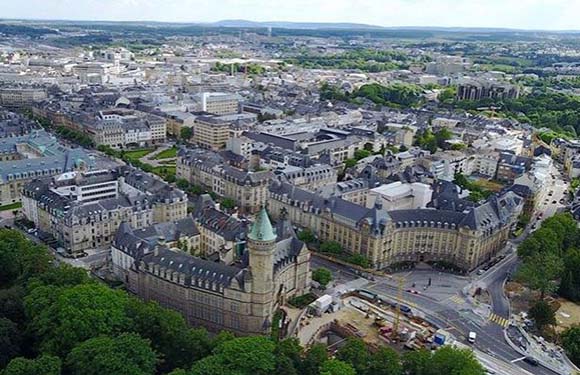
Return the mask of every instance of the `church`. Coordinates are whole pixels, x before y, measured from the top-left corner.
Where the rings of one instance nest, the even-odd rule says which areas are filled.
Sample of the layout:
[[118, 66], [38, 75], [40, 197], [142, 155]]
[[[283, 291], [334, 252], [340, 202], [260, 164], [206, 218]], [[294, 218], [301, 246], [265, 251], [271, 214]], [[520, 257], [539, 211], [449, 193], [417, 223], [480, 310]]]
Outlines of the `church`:
[[129, 291], [147, 301], [157, 301], [160, 305], [181, 312], [190, 325], [204, 327], [213, 332], [225, 330], [241, 335], [267, 334], [271, 329], [273, 317], [276, 311], [289, 298], [307, 293], [311, 284], [310, 252], [304, 243], [298, 239], [288, 219], [283, 215], [274, 227], [265, 209], [261, 209], [247, 234], [245, 251], [239, 258], [229, 264], [194, 256], [184, 251], [169, 247], [162, 236], [158, 238], [155, 244], [138, 242], [143, 240], [133, 236], [135, 244], [127, 235], [116, 236], [112, 249], [125, 255], [130, 260], [124, 280]]

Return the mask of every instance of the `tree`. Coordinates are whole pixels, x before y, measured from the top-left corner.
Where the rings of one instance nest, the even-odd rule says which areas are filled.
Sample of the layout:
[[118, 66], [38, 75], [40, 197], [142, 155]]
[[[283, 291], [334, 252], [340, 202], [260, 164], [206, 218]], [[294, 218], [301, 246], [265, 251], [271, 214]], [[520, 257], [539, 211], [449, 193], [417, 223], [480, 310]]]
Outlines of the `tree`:
[[176, 181], [176, 185], [179, 189], [183, 190], [187, 190], [190, 186], [189, 182], [185, 179], [177, 179]]
[[564, 269], [563, 271], [559, 289], [559, 293], [564, 297], [573, 301], [580, 301], [580, 276], [576, 275], [580, 267], [580, 250], [576, 249], [569, 249], [564, 259]]
[[319, 375], [319, 370], [323, 363], [328, 360], [327, 350], [325, 345], [318, 343], [316, 343], [309, 348], [302, 363], [300, 374], [305, 375]]
[[326, 286], [332, 279], [332, 272], [326, 268], [320, 267], [315, 270], [312, 274], [312, 280], [313, 280], [319, 283], [322, 287], [326, 287]]
[[349, 364], [339, 360], [332, 359], [323, 363], [320, 369], [320, 375], [356, 375], [358, 372]]
[[400, 152], [404, 152], [408, 150], [408, 147], [404, 145], [400, 145], [398, 151]]
[[391, 349], [385, 347], [381, 347], [377, 352], [371, 355], [371, 356], [367, 373], [374, 375], [402, 375], [403, 371], [400, 359], [398, 353]]
[[182, 315], [174, 311], [160, 307], [156, 302], [149, 302], [145, 303], [136, 299], [131, 299], [128, 303], [126, 311], [132, 322], [131, 330], [137, 333], [144, 338], [150, 340], [152, 348], [160, 355], [160, 362], [159, 371], [167, 372], [175, 368], [189, 368], [196, 361], [210, 354], [211, 342], [205, 329], [193, 329], [189, 328]]
[[325, 241], [327, 242], [323, 242], [320, 246], [320, 251], [325, 253], [329, 253], [338, 254], [342, 253], [342, 247], [338, 242], [330, 241]]
[[221, 206], [225, 209], [232, 209], [236, 206], [235, 201], [231, 198], [224, 198], [223, 200], [222, 198]]
[[298, 238], [302, 241], [308, 244], [309, 243], [313, 243], [316, 241], [316, 237], [315, 236], [311, 230], [307, 228], [303, 229], [298, 233]]
[[580, 365], [580, 326], [576, 325], [565, 330], [561, 335], [562, 345], [566, 352], [568, 356], [577, 366]]
[[192, 374], [199, 375], [237, 374], [244, 375], [259, 375], [272, 373], [276, 367], [276, 358], [274, 354], [275, 345], [273, 341], [268, 338], [261, 336], [250, 336], [237, 338], [225, 341], [214, 349], [214, 354], [195, 363], [192, 368]]
[[543, 300], [538, 300], [540, 301], [535, 302], [529, 310], [529, 316], [533, 319], [538, 330], [541, 331], [547, 326], [556, 324], [555, 313], [549, 303]]
[[365, 149], [361, 149], [363, 150], [356, 150], [354, 154], [354, 157], [357, 161], [365, 158], [371, 155], [371, 152]]
[[368, 349], [365, 343], [361, 339], [354, 337], [348, 337], [345, 345], [340, 348], [336, 354], [336, 358], [345, 362], [351, 365], [355, 369], [357, 374], [364, 374], [367, 372], [370, 360], [370, 357]]
[[444, 346], [438, 350], [433, 354], [429, 365], [431, 368], [432, 374], [450, 374], [473, 375], [485, 375], [485, 370], [475, 356], [472, 350], [468, 349], [459, 349], [449, 346]]
[[22, 336], [18, 329], [17, 325], [9, 319], [4, 318], [0, 318], [0, 369], [6, 366], [10, 360], [20, 354], [20, 349], [22, 341]]
[[61, 362], [58, 357], [47, 355], [43, 355], [34, 359], [28, 359], [20, 357], [13, 359], [4, 370], [3, 375], [60, 375], [61, 371]]
[[346, 159], [344, 162], [345, 168], [351, 168], [353, 167], [357, 164], [357, 160], [355, 159]]
[[555, 280], [561, 272], [563, 268], [563, 262], [558, 256], [552, 253], [547, 252], [543, 253], [538, 253], [527, 259], [526, 260], [518, 272], [518, 278], [528, 285], [533, 289], [539, 290], [541, 294], [541, 299], [543, 299], [546, 294], [554, 292], [557, 288], [557, 284]]
[[113, 290], [102, 284], [92, 283], [78, 285], [67, 289], [50, 286], [43, 286], [35, 288], [25, 299], [25, 308], [27, 315], [31, 317], [30, 328], [40, 341], [42, 352], [63, 356], [75, 346], [85, 340], [102, 335], [111, 335], [127, 331], [130, 325], [130, 321], [125, 312], [129, 295], [121, 291]]
[[180, 138], [186, 141], [188, 141], [193, 135], [193, 129], [189, 127], [182, 127], [180, 131]]
[[138, 375], [155, 374], [156, 355], [151, 348], [149, 340], [143, 339], [138, 334], [128, 333], [114, 338], [103, 336], [90, 339], [73, 348], [67, 357], [66, 361], [66, 365], [72, 375], [132, 374]]

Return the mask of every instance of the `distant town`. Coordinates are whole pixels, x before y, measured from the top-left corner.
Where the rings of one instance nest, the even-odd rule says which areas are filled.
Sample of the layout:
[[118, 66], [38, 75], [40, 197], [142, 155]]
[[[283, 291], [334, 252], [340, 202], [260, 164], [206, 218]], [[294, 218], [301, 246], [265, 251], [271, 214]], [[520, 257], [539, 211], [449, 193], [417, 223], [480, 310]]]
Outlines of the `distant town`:
[[219, 374], [392, 375], [577, 374], [580, 370], [580, 228], [580, 37], [577, 33], [471, 29], [388, 29], [355, 24], [307, 25], [229, 21], [213, 24], [189, 24], [4, 20], [0, 22], [0, 339], [0, 374], [143, 374], [204, 375]]

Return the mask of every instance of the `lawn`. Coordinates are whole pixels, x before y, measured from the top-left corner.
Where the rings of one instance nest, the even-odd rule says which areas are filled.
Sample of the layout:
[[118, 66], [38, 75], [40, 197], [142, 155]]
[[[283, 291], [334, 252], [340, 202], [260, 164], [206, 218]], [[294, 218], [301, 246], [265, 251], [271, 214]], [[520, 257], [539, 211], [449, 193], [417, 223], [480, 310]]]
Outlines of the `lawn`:
[[483, 189], [498, 192], [503, 188], [502, 184], [492, 180], [478, 179], [474, 183]]
[[17, 203], [7, 204], [9, 205], [0, 206], [0, 211], [14, 210], [19, 209], [22, 207], [22, 203], [20, 202], [15, 202]]
[[174, 166], [159, 166], [153, 168], [152, 172], [163, 178], [165, 178], [170, 175], [175, 175], [176, 171], [176, 167]]
[[131, 161], [138, 160], [145, 156], [154, 151], [154, 149], [152, 148], [149, 148], [145, 149], [137, 149], [129, 151], [124, 151], [123, 156], [129, 161]]
[[177, 154], [177, 150], [178, 151], [176, 147], [172, 147], [161, 152], [154, 157], [154, 159], [158, 160], [163, 159], [175, 158]]
[[569, 327], [573, 325], [580, 324], [580, 305], [573, 302], [562, 299], [558, 299], [559, 304], [560, 302], [560, 307], [556, 313], [556, 319], [558, 324], [557, 329], [558, 331], [562, 331]]

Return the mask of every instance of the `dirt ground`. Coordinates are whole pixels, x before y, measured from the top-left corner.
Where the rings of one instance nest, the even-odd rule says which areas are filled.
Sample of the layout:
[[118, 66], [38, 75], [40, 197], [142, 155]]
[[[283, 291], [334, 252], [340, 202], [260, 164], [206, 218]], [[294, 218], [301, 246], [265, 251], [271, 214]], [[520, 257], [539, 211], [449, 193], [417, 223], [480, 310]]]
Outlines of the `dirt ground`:
[[506, 294], [509, 298], [511, 304], [512, 314], [518, 314], [523, 311], [526, 312], [528, 311], [530, 302], [538, 298], [538, 294], [531, 291], [527, 288], [516, 282], [508, 282], [506, 285]]
[[563, 299], [559, 299], [560, 307], [556, 313], [556, 319], [558, 324], [557, 331], [562, 331], [571, 326], [575, 324], [580, 324], [580, 305]]

